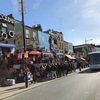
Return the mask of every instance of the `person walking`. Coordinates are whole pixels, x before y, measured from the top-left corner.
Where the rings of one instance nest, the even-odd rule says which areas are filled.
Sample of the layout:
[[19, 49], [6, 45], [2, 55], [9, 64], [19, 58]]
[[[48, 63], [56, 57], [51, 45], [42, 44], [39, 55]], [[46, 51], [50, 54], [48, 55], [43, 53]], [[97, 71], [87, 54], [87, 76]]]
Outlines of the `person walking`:
[[33, 77], [33, 81], [36, 82], [36, 69], [34, 65], [33, 66], [33, 61], [31, 61], [30, 64], [30, 72], [32, 73]]
[[58, 78], [57, 77], [56, 71], [57, 69], [54, 62], [52, 64], [51, 71], [52, 75], [52, 79]]

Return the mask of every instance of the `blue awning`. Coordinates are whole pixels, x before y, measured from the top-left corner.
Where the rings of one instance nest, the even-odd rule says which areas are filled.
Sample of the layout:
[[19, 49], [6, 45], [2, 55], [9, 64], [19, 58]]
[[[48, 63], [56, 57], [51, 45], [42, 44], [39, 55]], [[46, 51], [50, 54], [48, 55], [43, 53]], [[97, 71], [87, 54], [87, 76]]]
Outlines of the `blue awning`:
[[7, 48], [15, 48], [17, 46], [13, 44], [8, 44], [0, 43], [0, 47]]

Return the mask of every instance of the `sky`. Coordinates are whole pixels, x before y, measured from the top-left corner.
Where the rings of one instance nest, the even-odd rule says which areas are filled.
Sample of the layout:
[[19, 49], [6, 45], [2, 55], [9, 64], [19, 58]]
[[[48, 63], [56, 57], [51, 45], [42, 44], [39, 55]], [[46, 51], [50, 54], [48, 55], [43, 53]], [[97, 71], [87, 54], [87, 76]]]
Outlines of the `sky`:
[[[25, 24], [31, 27], [38, 24], [41, 24], [42, 26], [43, 31], [45, 31], [49, 29], [52, 29], [56, 31], [64, 33], [63, 34], [64, 40], [68, 42], [73, 43], [73, 45], [78, 45], [85, 44], [85, 40], [90, 44], [100, 45], [100, 0], [25, 0], [25, 9], [24, 20]], [[13, 14], [14, 18], [21, 21], [22, 19], [19, 4], [18, 6], [18, 1], [20, 0], [2, 0], [2, 2], [0, 2], [0, 13], [5, 15], [12, 14]]]

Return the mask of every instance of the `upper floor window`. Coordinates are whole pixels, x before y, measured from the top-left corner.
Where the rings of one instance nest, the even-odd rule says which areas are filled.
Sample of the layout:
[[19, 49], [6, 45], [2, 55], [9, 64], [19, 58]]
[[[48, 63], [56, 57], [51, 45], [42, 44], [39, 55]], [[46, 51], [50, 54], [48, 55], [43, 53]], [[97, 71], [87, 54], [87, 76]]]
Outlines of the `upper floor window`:
[[60, 40], [61, 42], [63, 39], [61, 35]]
[[26, 29], [26, 38], [30, 38], [29, 30]]
[[2, 27], [2, 32], [7, 32], [7, 28], [6, 27]]
[[36, 40], [37, 39], [37, 35], [36, 32], [33, 32], [33, 39]]
[[60, 40], [60, 37], [58, 35], [58, 40]]

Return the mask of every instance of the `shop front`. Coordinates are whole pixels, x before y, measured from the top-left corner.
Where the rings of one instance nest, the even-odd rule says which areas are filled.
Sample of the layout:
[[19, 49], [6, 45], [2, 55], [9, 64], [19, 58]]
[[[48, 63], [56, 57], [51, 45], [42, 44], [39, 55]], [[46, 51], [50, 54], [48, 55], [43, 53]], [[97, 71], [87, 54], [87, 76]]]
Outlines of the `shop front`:
[[13, 44], [8, 44], [0, 43], [0, 85], [3, 86], [11, 85], [15, 84], [14, 73], [13, 74], [14, 70], [13, 65], [13, 60], [14, 60], [13, 56], [15, 49], [13, 48], [17, 47]]

